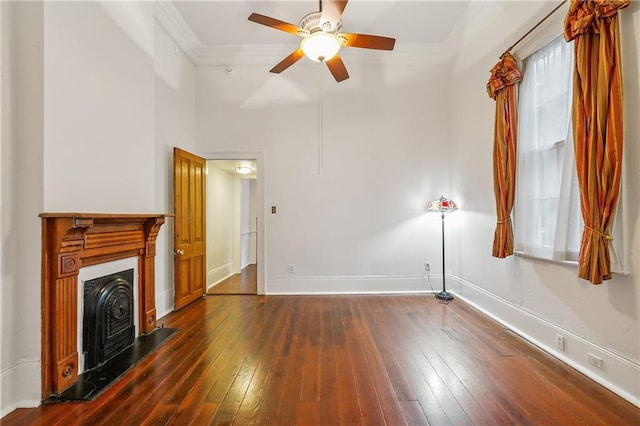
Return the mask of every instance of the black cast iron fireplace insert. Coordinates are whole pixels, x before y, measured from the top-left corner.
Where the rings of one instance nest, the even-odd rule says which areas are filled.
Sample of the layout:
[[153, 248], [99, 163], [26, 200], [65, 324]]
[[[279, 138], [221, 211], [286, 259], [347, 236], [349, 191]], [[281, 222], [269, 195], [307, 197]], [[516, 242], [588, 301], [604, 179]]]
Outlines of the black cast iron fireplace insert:
[[101, 365], [134, 343], [135, 336], [134, 317], [133, 268], [102, 277], [85, 281], [84, 285], [83, 352], [85, 356], [85, 370], [90, 370]]

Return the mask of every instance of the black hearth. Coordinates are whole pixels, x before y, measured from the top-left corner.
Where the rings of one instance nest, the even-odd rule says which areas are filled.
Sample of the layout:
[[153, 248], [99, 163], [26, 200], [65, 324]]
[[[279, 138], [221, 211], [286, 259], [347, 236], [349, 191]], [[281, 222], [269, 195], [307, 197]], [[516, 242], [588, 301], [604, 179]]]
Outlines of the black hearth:
[[135, 337], [134, 313], [133, 269], [124, 271], [84, 282], [83, 349], [85, 357], [85, 370], [90, 370], [101, 365], [133, 344]]

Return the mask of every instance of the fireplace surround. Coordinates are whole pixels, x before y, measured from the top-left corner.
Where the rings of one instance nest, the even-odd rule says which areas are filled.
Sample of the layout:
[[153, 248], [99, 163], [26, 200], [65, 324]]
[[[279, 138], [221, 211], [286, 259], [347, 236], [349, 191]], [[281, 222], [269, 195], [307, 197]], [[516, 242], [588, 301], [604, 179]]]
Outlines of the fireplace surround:
[[78, 293], [78, 276], [80, 268], [131, 257], [138, 257], [138, 294], [137, 294], [140, 334], [147, 334], [156, 328], [155, 295], [155, 269], [156, 239], [160, 228], [168, 215], [160, 214], [55, 213], [42, 213], [42, 293], [42, 398], [62, 392], [77, 381], [78, 373], [77, 329], [79, 320], [77, 310]]

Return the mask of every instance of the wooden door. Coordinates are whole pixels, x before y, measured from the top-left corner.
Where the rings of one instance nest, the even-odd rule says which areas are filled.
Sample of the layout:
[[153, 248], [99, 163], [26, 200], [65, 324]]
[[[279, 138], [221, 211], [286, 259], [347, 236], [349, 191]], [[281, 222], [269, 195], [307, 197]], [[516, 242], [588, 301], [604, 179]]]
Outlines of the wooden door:
[[177, 310], [202, 297], [205, 292], [206, 273], [205, 228], [205, 160], [195, 155], [174, 147], [174, 211], [175, 215], [174, 228], [174, 309]]

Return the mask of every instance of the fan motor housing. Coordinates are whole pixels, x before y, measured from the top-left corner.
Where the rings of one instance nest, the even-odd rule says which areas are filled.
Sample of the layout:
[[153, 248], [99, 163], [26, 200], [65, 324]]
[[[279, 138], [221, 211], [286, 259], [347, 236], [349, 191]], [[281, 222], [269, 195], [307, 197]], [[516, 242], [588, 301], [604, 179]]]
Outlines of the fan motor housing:
[[[299, 26], [304, 29], [312, 33], [319, 31], [323, 31], [334, 34], [338, 34], [342, 28], [342, 20], [340, 19], [337, 24], [333, 30], [321, 27], [320, 24], [322, 13], [323, 12], [318, 11], [312, 12], [304, 16], [301, 20]], [[328, 21], [325, 25], [325, 27], [330, 27], [330, 23]]]

